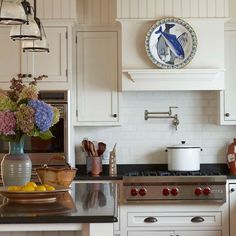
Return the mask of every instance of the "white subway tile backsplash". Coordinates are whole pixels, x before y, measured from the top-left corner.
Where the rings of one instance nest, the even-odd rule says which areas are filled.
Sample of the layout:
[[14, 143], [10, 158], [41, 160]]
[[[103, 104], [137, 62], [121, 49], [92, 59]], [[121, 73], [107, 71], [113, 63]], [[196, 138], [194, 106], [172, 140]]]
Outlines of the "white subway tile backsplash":
[[[84, 137], [94, 140], [102, 141], [106, 143], [108, 152], [112, 149], [115, 143], [117, 143], [117, 161], [119, 164], [146, 163], [167, 163], [167, 155], [165, 151], [166, 147], [180, 143], [183, 140], [190, 144], [202, 147], [201, 160], [202, 163], [221, 163], [226, 161], [225, 157], [226, 147], [236, 135], [236, 126], [220, 126], [217, 124], [218, 116], [218, 94], [214, 91], [201, 91], [195, 92], [188, 91], [184, 92], [124, 92], [121, 105], [122, 123], [121, 127], [76, 127], [75, 130], [77, 163], [85, 163], [85, 155], [81, 152], [80, 143]], [[144, 110], [155, 111], [168, 111], [169, 106], [178, 106], [178, 109], [173, 109], [173, 114], [178, 114], [180, 123], [177, 132], [173, 126], [171, 119], [154, 119], [144, 120]]]

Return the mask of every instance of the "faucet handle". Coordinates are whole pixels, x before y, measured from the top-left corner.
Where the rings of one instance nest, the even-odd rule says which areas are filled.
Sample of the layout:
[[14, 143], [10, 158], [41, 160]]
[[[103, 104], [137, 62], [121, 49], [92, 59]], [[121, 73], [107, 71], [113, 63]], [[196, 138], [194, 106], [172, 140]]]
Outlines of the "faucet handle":
[[175, 126], [177, 132], [177, 126], [178, 126], [180, 122], [179, 121], [177, 113], [174, 117], [172, 124]]

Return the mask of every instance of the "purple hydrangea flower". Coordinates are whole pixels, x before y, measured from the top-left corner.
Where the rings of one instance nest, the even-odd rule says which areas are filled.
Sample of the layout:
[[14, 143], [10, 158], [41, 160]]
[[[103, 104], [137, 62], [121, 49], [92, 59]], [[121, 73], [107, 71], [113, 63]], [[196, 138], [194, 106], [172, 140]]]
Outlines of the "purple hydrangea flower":
[[0, 134], [7, 135], [13, 135], [15, 134], [16, 122], [15, 117], [13, 112], [9, 111], [1, 111], [0, 114]]
[[38, 129], [42, 132], [48, 131], [52, 124], [54, 115], [52, 107], [44, 102], [39, 100], [30, 100], [28, 103], [28, 105], [32, 107], [35, 111], [35, 123]]

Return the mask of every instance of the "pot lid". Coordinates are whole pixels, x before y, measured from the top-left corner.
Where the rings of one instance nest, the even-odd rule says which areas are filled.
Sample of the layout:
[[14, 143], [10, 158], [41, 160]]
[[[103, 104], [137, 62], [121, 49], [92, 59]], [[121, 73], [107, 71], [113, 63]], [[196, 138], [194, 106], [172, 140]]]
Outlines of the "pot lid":
[[174, 145], [172, 146], [166, 148], [168, 149], [202, 149], [200, 147], [186, 144], [186, 141], [181, 141], [181, 144], [179, 145]]

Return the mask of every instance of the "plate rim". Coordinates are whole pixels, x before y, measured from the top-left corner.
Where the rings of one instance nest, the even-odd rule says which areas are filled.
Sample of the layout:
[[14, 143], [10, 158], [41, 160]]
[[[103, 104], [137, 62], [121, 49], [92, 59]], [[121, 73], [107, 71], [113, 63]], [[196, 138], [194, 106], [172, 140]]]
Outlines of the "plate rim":
[[[175, 17], [168, 17], [157, 21], [155, 23], [148, 31], [146, 35], [145, 42], [145, 46], [146, 52], [149, 58], [152, 62], [154, 64], [158, 66], [159, 68], [164, 69], [177, 69], [182, 68], [188, 64], [189, 64], [191, 60], [192, 60], [196, 53], [198, 44], [197, 36], [194, 30], [190, 24], [183, 20], [179, 18]], [[150, 37], [155, 29], [161, 25], [162, 24], [166, 23], [170, 23], [171, 22], [176, 23], [181, 25], [191, 34], [192, 40], [192, 47], [190, 55], [177, 65], [167, 65], [160, 62], [153, 56], [151, 52], [149, 47]]]

